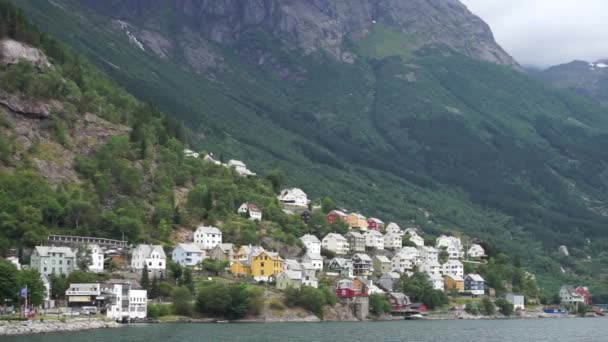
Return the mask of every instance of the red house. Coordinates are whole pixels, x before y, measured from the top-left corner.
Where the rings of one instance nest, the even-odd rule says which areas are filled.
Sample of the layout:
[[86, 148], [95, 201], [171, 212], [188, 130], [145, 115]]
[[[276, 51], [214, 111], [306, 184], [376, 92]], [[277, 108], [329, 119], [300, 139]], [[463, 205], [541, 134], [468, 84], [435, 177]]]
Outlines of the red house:
[[578, 286], [575, 291], [583, 297], [583, 299], [584, 303], [588, 305], [592, 303], [591, 298], [591, 293], [588, 289], [587, 287], [586, 287]]
[[369, 218], [367, 221], [368, 226], [368, 230], [370, 230], [381, 231], [384, 227], [384, 222], [377, 218]]
[[343, 279], [337, 282], [336, 289], [336, 293], [338, 297], [343, 298], [364, 297], [368, 297], [368, 286], [365, 280], [357, 278], [354, 279]]
[[332, 210], [327, 216], [327, 222], [330, 224], [334, 224], [338, 218], [344, 222], [348, 221], [347, 220], [348, 215], [342, 211], [338, 210]]

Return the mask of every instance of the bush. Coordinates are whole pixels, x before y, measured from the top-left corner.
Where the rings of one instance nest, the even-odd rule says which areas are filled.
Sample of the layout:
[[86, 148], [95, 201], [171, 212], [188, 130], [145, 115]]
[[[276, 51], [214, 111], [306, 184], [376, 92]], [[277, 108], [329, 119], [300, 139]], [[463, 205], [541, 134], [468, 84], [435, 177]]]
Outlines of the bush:
[[270, 303], [270, 307], [273, 311], [274, 310], [282, 311], [286, 309], [285, 305], [284, 305], [280, 302], [276, 302], [274, 301]]
[[192, 302], [192, 295], [190, 291], [187, 287], [182, 286], [174, 289], [172, 295], [173, 299], [173, 303], [172, 308], [174, 313], [178, 315], [187, 316], [191, 316], [193, 307]]
[[378, 316], [391, 311], [391, 306], [389, 301], [384, 294], [373, 294], [369, 296], [369, 304], [370, 312], [375, 315]]
[[149, 305], [148, 306], [148, 317], [152, 318], [156, 318], [166, 316], [170, 316], [172, 313], [171, 307], [170, 305], [158, 304], [151, 304]]
[[514, 308], [513, 304], [507, 301], [506, 299], [500, 298], [495, 301], [495, 303], [499, 310], [503, 315], [508, 316], [512, 315]]
[[494, 303], [488, 297], [484, 297], [482, 301], [482, 305], [480, 309], [483, 314], [489, 316], [491, 316], [495, 314], [496, 309]]
[[304, 286], [299, 289], [289, 288], [285, 289], [285, 304], [290, 307], [298, 306], [306, 309], [312, 312], [319, 317], [323, 319], [323, 307], [326, 305], [334, 305], [337, 301], [336, 296], [331, 289], [325, 286], [321, 286], [317, 289], [309, 286]]
[[470, 302], [467, 302], [465, 306], [465, 311], [468, 313], [472, 315], [477, 315], [479, 314], [479, 310], [478, 306], [474, 303]]
[[262, 289], [243, 283], [238, 283], [227, 285], [216, 282], [206, 282], [201, 287], [197, 298], [196, 307], [199, 312], [208, 315], [225, 317], [231, 319], [237, 319], [245, 317], [247, 314], [256, 315], [261, 311], [263, 303], [262, 293]]

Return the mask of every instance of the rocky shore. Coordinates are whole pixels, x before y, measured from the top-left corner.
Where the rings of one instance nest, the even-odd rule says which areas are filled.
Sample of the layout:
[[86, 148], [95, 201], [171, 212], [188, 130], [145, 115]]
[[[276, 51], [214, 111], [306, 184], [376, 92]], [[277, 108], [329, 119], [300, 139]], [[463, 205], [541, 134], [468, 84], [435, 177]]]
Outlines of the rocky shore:
[[37, 319], [36, 320], [22, 321], [0, 321], [0, 336], [37, 334], [61, 332], [72, 332], [86, 330], [108, 328], [119, 328], [121, 325], [113, 321], [109, 321], [98, 319], [71, 319], [64, 322], [56, 320], [47, 320], [41, 321]]

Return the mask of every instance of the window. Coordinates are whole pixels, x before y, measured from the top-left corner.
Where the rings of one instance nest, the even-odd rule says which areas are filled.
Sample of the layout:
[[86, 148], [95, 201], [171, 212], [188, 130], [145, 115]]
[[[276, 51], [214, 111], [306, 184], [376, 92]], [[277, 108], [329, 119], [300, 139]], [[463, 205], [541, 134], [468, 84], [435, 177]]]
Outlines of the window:
[[264, 270], [261, 270], [261, 275], [264, 275]]
[[264, 264], [266, 263], [262, 262], [261, 261], [261, 265], [259, 266], [264, 267]]

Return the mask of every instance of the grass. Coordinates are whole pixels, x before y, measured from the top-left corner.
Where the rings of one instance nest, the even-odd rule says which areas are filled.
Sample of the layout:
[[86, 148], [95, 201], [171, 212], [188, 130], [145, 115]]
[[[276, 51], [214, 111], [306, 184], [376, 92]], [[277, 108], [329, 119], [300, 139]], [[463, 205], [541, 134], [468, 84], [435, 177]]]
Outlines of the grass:
[[365, 57], [370, 58], [380, 59], [392, 56], [399, 56], [406, 60], [411, 58], [413, 54], [413, 50], [411, 48], [416, 42], [416, 36], [406, 34], [399, 32], [380, 24], [375, 24], [367, 37], [355, 43], [359, 54]]

